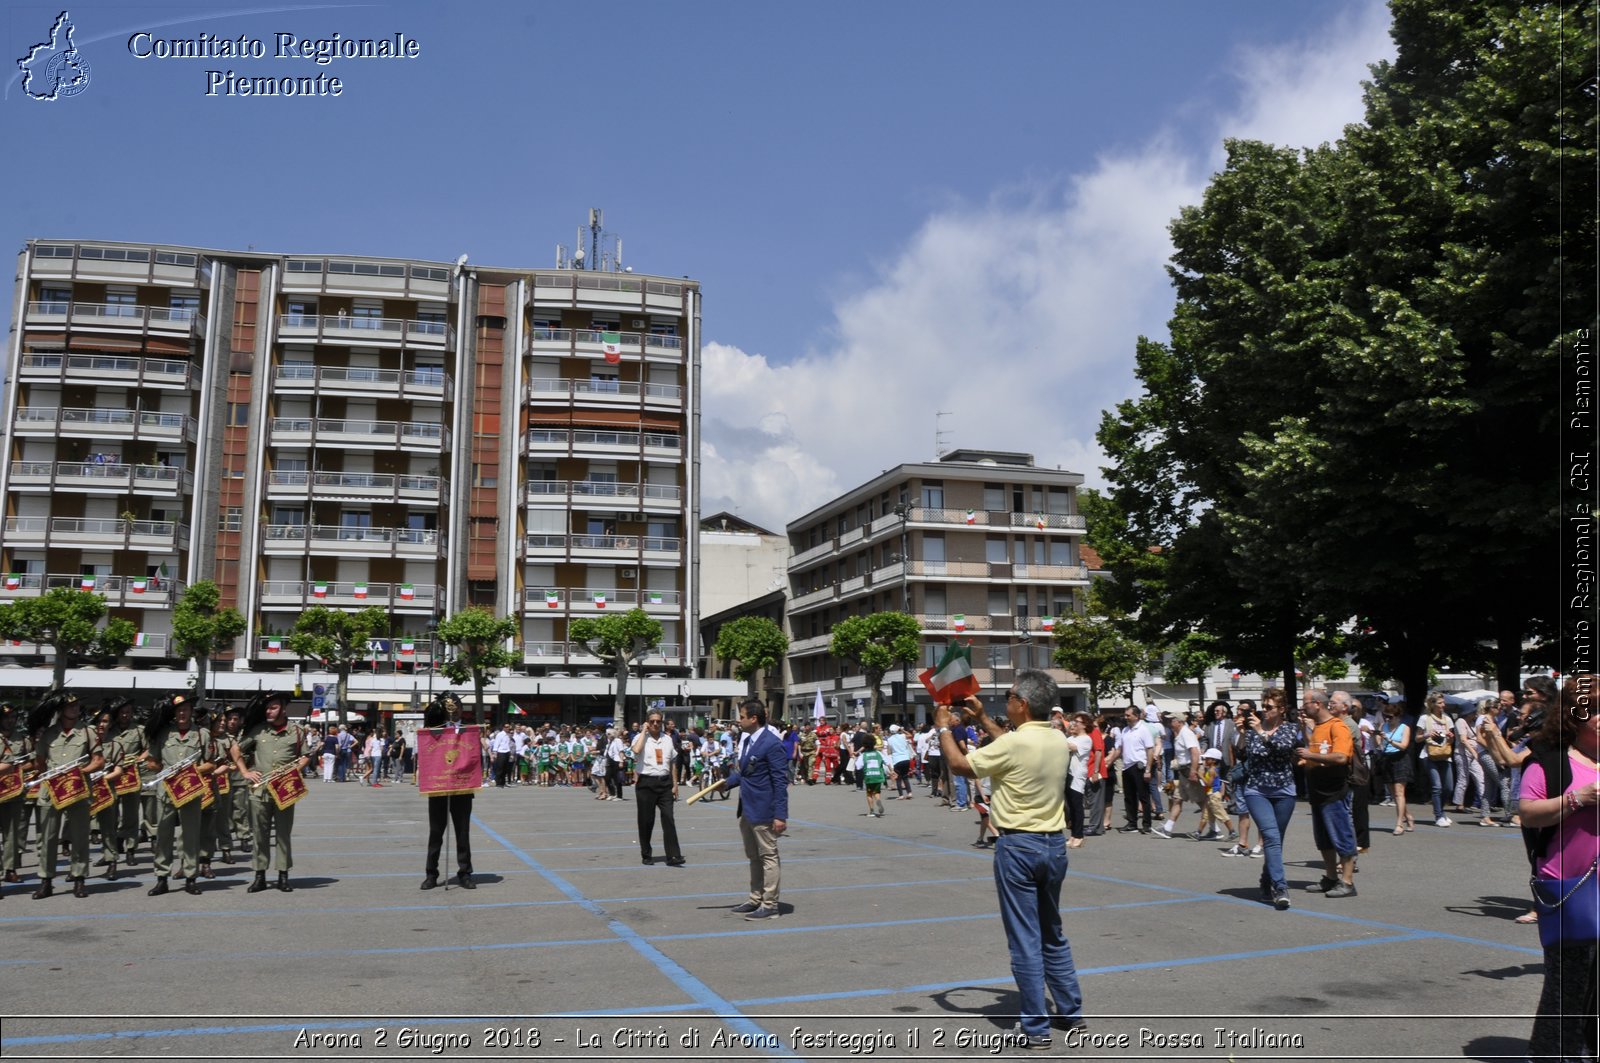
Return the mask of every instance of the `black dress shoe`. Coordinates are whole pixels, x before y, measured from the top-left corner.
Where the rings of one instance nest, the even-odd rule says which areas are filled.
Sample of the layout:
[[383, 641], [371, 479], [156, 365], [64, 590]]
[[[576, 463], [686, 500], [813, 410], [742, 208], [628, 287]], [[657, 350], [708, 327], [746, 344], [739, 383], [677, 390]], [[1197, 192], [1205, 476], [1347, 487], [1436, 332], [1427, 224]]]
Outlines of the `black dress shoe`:
[[118, 877], [118, 865], [113, 861], [108, 867], [105, 877], [107, 881], [115, 881]]
[[642, 865], [649, 866], [653, 864], [653, 857], [647, 856], [642, 857]]
[[88, 897], [84, 877], [78, 877], [72, 880], [74, 882], [73, 897], [80, 899]]
[[42, 879], [32, 895], [33, 899], [44, 899], [50, 897], [53, 893], [53, 881], [49, 878]]
[[198, 895], [202, 892], [194, 878], [186, 878], [183, 888], [183, 892], [193, 895]]
[[251, 884], [247, 888], [247, 893], [254, 893], [263, 891], [267, 889], [266, 875], [265, 871], [257, 871]]
[[215, 878], [214, 872], [209, 864], [202, 864], [199, 869], [199, 876], [204, 878], [211, 879]]
[[20, 877], [15, 870], [7, 870], [4, 875], [4, 882], [14, 884], [20, 882]]
[[686, 859], [682, 857], [675, 858], [669, 858], [666, 862], [669, 867], [681, 867], [686, 865]]
[[155, 884], [151, 889], [147, 891], [147, 896], [158, 896], [163, 895], [169, 892], [168, 877], [158, 877]]
[[278, 875], [276, 888], [280, 891], [286, 893], [293, 892], [293, 888], [289, 883], [288, 872], [280, 871]]
[[437, 888], [440, 884], [437, 874], [428, 874], [420, 885], [420, 890], [431, 890]]
[[457, 881], [461, 888], [472, 890], [476, 888], [470, 874], [464, 872], [457, 875]]

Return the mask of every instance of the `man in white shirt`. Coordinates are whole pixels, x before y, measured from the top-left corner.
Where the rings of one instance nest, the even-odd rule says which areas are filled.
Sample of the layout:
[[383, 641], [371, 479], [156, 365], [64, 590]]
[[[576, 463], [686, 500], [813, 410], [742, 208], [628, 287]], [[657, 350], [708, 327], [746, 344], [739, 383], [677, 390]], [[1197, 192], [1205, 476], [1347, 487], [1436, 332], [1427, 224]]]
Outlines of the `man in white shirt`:
[[1149, 774], [1155, 763], [1159, 747], [1143, 724], [1143, 715], [1137, 707], [1130, 706], [1124, 713], [1125, 725], [1117, 736], [1116, 745], [1109, 759], [1111, 764], [1121, 764], [1121, 780], [1124, 794], [1125, 824], [1117, 830], [1123, 833], [1135, 832], [1150, 834], [1153, 811], [1153, 804], [1147, 782]]
[[637, 823], [643, 864], [653, 864], [652, 839], [658, 807], [660, 811], [668, 866], [681, 868], [686, 862], [681, 852], [675, 826], [673, 805], [678, 793], [678, 783], [674, 763], [679, 754], [676, 741], [663, 733], [663, 721], [660, 712], [653, 710], [647, 716], [644, 729], [632, 744], [635, 762], [636, 782]]
[[490, 751], [493, 757], [493, 772], [496, 788], [504, 788], [510, 769], [511, 756], [514, 751], [514, 738], [511, 731], [511, 724], [508, 719], [499, 731], [495, 732], [490, 742]]
[[1193, 802], [1199, 811], [1204, 812], [1205, 794], [1200, 778], [1202, 759], [1198, 736], [1179, 711], [1169, 710], [1163, 716], [1171, 729], [1174, 749], [1174, 777], [1178, 787], [1171, 799], [1165, 823], [1154, 831], [1156, 837], [1173, 838], [1178, 830], [1178, 823], [1185, 802]]

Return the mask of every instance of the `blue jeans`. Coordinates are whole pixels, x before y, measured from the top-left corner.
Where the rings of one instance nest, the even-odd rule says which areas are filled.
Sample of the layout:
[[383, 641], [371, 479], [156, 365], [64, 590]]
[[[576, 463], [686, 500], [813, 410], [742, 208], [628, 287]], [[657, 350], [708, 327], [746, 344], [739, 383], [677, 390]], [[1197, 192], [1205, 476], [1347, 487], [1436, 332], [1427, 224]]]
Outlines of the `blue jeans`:
[[1059, 913], [1060, 890], [1068, 864], [1064, 837], [1060, 832], [1048, 834], [1002, 834], [994, 844], [994, 874], [1001, 915], [1009, 947], [1011, 968], [1021, 998], [1018, 1010], [1023, 1032], [1032, 1037], [1049, 1035], [1051, 1021], [1045, 998], [1047, 984], [1058, 1014], [1070, 1021], [1082, 1018], [1082, 995], [1069, 943], [1064, 934]]
[[1432, 802], [1435, 819], [1443, 818], [1444, 814], [1444, 795], [1453, 788], [1452, 760], [1448, 758], [1440, 759], [1426, 758], [1432, 790]]
[[1245, 802], [1260, 834], [1264, 860], [1261, 882], [1262, 890], [1283, 891], [1287, 889], [1282, 856], [1283, 841], [1295, 806], [1294, 796], [1268, 797], [1252, 791], [1245, 794]]
[[1352, 858], [1358, 853], [1352, 813], [1352, 795], [1348, 793], [1339, 800], [1312, 804], [1314, 843], [1319, 852], [1333, 851], [1341, 858]]
[[952, 773], [954, 792], [953, 802], [957, 807], [966, 807], [968, 803], [968, 781], [966, 777]]

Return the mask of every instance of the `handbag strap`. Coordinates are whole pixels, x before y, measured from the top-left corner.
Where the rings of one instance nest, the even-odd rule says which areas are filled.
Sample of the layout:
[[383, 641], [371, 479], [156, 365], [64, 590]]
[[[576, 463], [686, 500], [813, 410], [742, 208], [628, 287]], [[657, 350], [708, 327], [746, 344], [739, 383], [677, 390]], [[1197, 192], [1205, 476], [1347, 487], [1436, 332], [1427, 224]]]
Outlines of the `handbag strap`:
[[1539, 897], [1537, 883], [1562, 880], [1556, 880], [1542, 879], [1536, 875], [1529, 881], [1537, 901], [1552, 910], [1558, 909], [1592, 877], [1600, 865], [1600, 857], [1588, 869], [1577, 881], [1569, 891], [1559, 901], [1551, 902], [1545, 902]]

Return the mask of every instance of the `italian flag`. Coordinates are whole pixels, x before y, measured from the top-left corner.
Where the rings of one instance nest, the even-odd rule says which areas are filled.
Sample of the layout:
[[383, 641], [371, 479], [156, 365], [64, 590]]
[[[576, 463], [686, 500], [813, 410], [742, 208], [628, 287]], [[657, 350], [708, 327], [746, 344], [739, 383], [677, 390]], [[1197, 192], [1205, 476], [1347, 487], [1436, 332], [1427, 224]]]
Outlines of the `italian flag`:
[[525, 711], [515, 702], [508, 702], [508, 715], [518, 715], [516, 716], [526, 715]]
[[664, 599], [662, 593], [653, 591], [648, 593], [648, 604], [662, 604]]
[[559, 608], [561, 597], [559, 591], [553, 589], [545, 591], [545, 600], [548, 608]]
[[9, 573], [5, 578], [5, 588], [9, 590], [19, 589], [20, 585], [20, 575], [16, 573]]
[[1036, 514], [1035, 525], [1037, 529], [1044, 530], [1047, 526], [1047, 520], [1044, 514], [1041, 512]]
[[134, 643], [135, 647], [146, 647], [151, 645], [151, 638], [149, 634], [141, 632], [136, 634]]
[[364, 582], [354, 584], [353, 594], [356, 599], [366, 599], [368, 596], [368, 584]]
[[974, 525], [976, 520], [976, 512], [972, 509], [967, 509], [965, 516], [965, 523], [968, 525]]
[[596, 607], [600, 609], [604, 609], [606, 604], [606, 596], [602, 593], [597, 592], [593, 596], [593, 600]]
[[80, 579], [80, 589], [84, 591], [93, 591], [95, 588], [95, 577], [91, 576], [85, 576]]
[[133, 593], [142, 594], [146, 592], [148, 585], [148, 581], [144, 579], [134, 579], [131, 584], [131, 589]]
[[281, 649], [281, 640], [269, 640], [267, 644], [267, 652], [272, 653], [278, 653]]
[[1042, 618], [1041, 624], [1042, 630], [1048, 633], [1054, 631], [1055, 621], [1053, 616], [1046, 616]]
[[413, 600], [415, 596], [415, 592], [414, 585], [410, 583], [405, 583], [401, 585], [399, 595], [401, 599], [406, 601]]
[[621, 359], [621, 334], [617, 332], [608, 332], [601, 332], [602, 349], [607, 362], [611, 364], [619, 364]]
[[966, 625], [966, 619], [964, 614], [954, 614], [953, 619], [954, 630], [958, 632], [964, 632]]
[[312, 592], [314, 597], [319, 598], [326, 598], [328, 591], [328, 583], [320, 581], [314, 583]]
[[937, 666], [921, 672], [919, 678], [937, 704], [953, 704], [968, 696], [977, 694], [980, 688], [972, 670], [970, 648], [952, 641]]
[[399, 648], [399, 653], [404, 656], [407, 655], [414, 655], [415, 651], [415, 644], [411, 641], [401, 641]]

